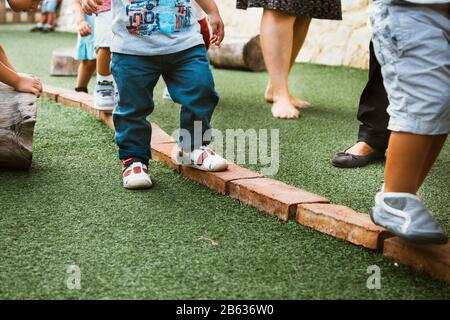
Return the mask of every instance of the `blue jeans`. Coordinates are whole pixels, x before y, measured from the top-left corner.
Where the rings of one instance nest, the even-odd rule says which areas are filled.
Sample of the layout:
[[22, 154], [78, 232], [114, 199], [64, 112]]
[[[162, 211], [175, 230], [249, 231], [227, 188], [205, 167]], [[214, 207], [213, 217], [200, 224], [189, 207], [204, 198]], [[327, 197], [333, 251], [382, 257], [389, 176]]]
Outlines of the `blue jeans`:
[[116, 133], [116, 142], [119, 148], [119, 156], [121, 160], [134, 157], [146, 160], [151, 158], [151, 126], [147, 119], [154, 109], [153, 90], [161, 74], [165, 81], [172, 99], [181, 104], [180, 119], [180, 128], [188, 131], [191, 136], [191, 141], [182, 141], [183, 149], [192, 148], [207, 144], [211, 141], [194, 141], [194, 122], [200, 121], [203, 133], [211, 128], [210, 123], [213, 112], [219, 100], [218, 95], [215, 90], [214, 80], [210, 69], [205, 47], [201, 45], [177, 53], [153, 56], [142, 56], [113, 53], [111, 67], [113, 76], [117, 85], [118, 95], [113, 117]]

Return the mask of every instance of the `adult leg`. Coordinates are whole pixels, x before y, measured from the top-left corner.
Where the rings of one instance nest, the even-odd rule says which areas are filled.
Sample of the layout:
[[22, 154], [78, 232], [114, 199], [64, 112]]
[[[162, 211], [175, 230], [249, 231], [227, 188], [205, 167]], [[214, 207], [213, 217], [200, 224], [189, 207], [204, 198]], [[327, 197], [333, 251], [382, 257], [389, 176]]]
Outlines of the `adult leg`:
[[273, 100], [272, 113], [274, 117], [287, 119], [299, 117], [299, 112], [292, 103], [288, 87], [288, 77], [291, 66], [294, 30], [294, 25], [297, 18], [272, 10], [265, 9], [261, 21], [261, 43], [264, 57], [269, 73], [270, 80], [273, 90]]
[[[297, 17], [294, 25], [293, 44], [291, 58], [290, 67], [290, 71], [294, 65], [306, 38], [311, 20], [310, 18], [303, 18]], [[304, 108], [310, 105], [308, 102], [301, 100], [290, 94], [292, 104], [298, 108]], [[268, 102], [273, 103], [273, 90], [271, 82], [269, 80], [265, 94], [265, 97]]]
[[347, 151], [357, 155], [364, 155], [376, 150], [382, 152], [386, 150], [388, 143], [390, 133], [388, 129], [389, 116], [387, 110], [389, 103], [388, 96], [383, 83], [383, 79], [381, 71], [381, 67], [376, 57], [372, 42], [370, 44], [370, 56], [369, 79], [367, 84], [361, 96], [357, 118], [361, 123], [358, 135], [358, 142], [361, 142], [362, 148], [356, 148]]
[[368, 81], [361, 95], [357, 117], [361, 124], [359, 128], [358, 139], [357, 143], [345, 151], [337, 153], [331, 161], [334, 166], [345, 168], [351, 168], [364, 166], [383, 157], [387, 147], [390, 133], [388, 129], [389, 116], [387, 110], [389, 103], [388, 96], [383, 83], [383, 79], [380, 65], [375, 54], [372, 42], [370, 44], [370, 54], [369, 77]]

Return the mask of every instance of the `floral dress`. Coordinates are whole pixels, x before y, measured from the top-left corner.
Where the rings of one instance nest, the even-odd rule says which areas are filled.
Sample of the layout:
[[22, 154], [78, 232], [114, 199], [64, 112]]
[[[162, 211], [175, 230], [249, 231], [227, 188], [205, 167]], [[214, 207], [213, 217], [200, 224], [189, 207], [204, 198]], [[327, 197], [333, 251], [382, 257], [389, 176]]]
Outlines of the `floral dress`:
[[237, 0], [237, 9], [245, 9], [252, 7], [262, 8], [275, 10], [292, 16], [321, 19], [340, 20], [342, 19], [341, 0]]

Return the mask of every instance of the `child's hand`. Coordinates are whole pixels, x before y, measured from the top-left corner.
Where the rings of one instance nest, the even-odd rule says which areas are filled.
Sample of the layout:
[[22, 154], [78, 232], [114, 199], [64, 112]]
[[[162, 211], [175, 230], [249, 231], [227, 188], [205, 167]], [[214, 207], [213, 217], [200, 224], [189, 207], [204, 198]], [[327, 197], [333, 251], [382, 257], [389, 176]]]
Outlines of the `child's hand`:
[[78, 22], [78, 31], [81, 37], [85, 37], [90, 35], [91, 33], [91, 25], [87, 22], [84, 20]]
[[221, 18], [219, 12], [208, 15], [209, 23], [211, 27], [212, 35], [210, 44], [213, 45], [220, 46], [224, 38], [224, 24]]
[[39, 79], [32, 77], [20, 75], [18, 80], [14, 87], [15, 90], [20, 92], [31, 93], [37, 96], [39, 98], [42, 92], [42, 85]]
[[103, 1], [104, 0], [81, 0], [81, 6], [84, 13], [88, 15], [91, 15], [97, 12], [99, 6], [102, 5]]

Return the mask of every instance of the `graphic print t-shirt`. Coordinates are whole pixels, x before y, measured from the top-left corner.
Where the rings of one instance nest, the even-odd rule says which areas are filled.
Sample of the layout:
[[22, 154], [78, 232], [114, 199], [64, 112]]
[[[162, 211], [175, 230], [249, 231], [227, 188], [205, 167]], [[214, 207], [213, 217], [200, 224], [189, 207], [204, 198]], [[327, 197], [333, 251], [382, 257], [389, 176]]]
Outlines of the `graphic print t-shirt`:
[[113, 52], [135, 55], [161, 55], [179, 52], [203, 43], [199, 25], [193, 12], [192, 5], [193, 0], [113, 0], [113, 31], [114, 35], [112, 45]]

